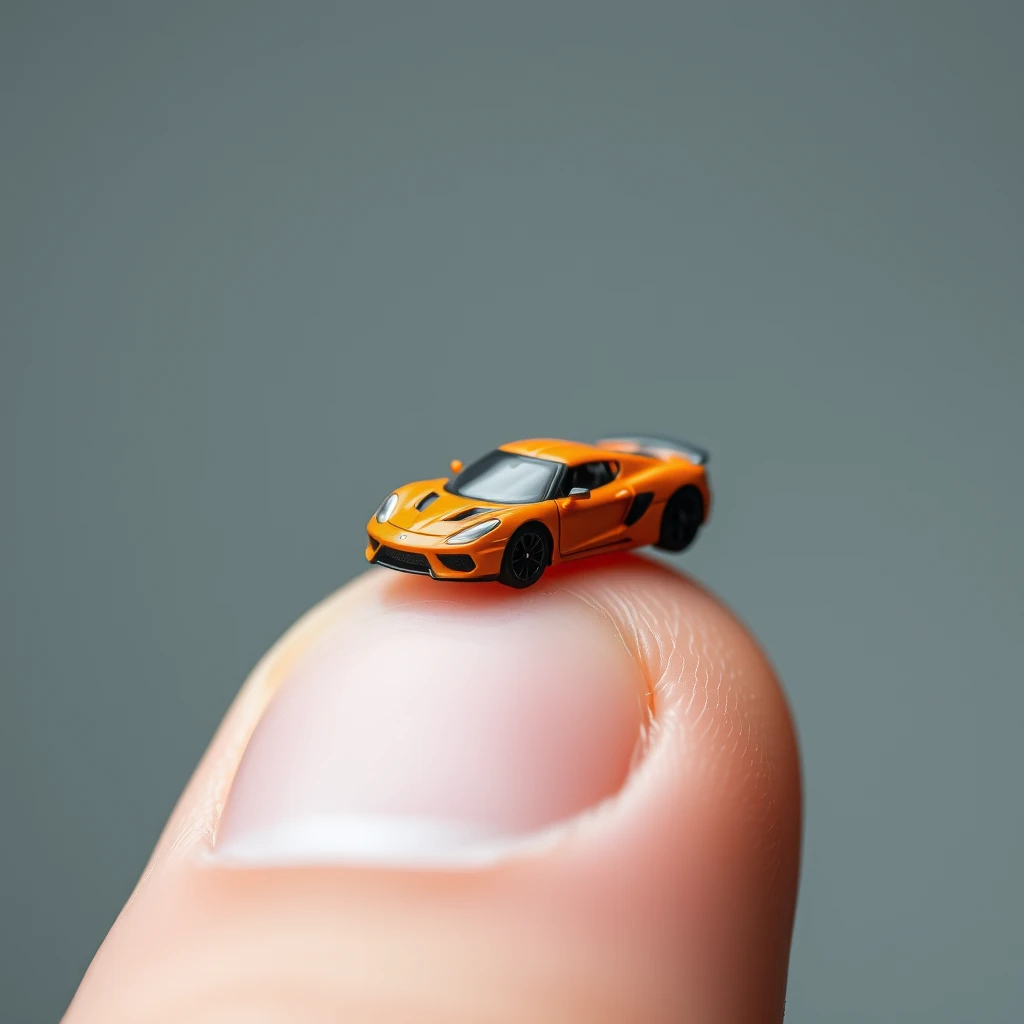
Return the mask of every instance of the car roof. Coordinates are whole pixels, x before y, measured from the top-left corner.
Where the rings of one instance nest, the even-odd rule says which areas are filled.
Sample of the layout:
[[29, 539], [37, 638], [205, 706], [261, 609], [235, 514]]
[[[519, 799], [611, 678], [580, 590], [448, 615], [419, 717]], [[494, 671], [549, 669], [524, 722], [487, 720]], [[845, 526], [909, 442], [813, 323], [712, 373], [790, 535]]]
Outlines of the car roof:
[[546, 438], [524, 440], [501, 445], [501, 450], [520, 455], [535, 457], [568, 464], [574, 464], [591, 461], [601, 461], [609, 459], [609, 450], [590, 445], [571, 441]]

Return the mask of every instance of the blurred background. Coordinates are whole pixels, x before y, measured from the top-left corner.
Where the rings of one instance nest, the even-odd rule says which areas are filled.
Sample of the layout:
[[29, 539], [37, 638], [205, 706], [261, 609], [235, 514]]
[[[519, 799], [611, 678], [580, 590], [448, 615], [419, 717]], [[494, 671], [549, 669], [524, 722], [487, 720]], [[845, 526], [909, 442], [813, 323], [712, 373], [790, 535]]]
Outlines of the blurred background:
[[0, 12], [0, 809], [0, 1018], [21, 1022], [56, 1020], [138, 876], [164, 821], [238, 685], [269, 644], [311, 604], [362, 570], [363, 523], [394, 482], [431, 475], [513, 437], [546, 434], [586, 439], [625, 429], [683, 436], [712, 449], [715, 518], [680, 564], [733, 605], [770, 651], [792, 699], [805, 759], [805, 848], [787, 1021], [1019, 1021], [1022, 983], [1024, 804], [1021, 795], [1024, 370], [1023, 10], [1016, 4], [136, 4], [4, 3]]

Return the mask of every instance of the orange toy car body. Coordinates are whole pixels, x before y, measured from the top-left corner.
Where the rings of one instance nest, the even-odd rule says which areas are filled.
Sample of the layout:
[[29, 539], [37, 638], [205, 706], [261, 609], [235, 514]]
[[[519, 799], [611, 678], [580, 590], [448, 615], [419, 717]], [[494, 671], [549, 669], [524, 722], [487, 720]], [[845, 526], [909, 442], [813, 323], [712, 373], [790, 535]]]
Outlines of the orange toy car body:
[[709, 511], [711, 499], [706, 472], [707, 453], [688, 444], [657, 438], [625, 436], [590, 445], [550, 439], [525, 440], [501, 446], [465, 468], [453, 461], [454, 478], [439, 478], [407, 484], [388, 496], [368, 523], [367, 561], [397, 570], [428, 575], [440, 580], [474, 581], [495, 580], [520, 589], [536, 582], [548, 565], [595, 554], [653, 544], [665, 550], [681, 551], [692, 542]]

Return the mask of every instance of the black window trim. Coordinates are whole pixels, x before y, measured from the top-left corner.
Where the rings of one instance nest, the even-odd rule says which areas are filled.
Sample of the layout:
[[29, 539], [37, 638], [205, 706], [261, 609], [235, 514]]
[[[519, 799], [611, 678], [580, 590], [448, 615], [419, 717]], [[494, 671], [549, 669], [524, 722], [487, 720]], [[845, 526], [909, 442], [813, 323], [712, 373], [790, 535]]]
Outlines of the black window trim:
[[562, 484], [570, 468], [566, 463], [559, 463], [559, 469], [555, 476], [549, 489], [549, 493], [544, 500], [553, 500], [561, 496]]

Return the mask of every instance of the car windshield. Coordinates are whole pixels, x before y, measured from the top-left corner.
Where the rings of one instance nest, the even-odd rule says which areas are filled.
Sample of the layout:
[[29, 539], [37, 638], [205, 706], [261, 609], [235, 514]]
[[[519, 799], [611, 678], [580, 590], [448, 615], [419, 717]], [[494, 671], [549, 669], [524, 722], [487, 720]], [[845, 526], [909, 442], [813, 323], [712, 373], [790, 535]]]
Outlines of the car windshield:
[[561, 464], [552, 461], [517, 455], [500, 450], [494, 450], [462, 470], [446, 487], [449, 492], [469, 498], [496, 503], [526, 503], [543, 501], [547, 496]]

